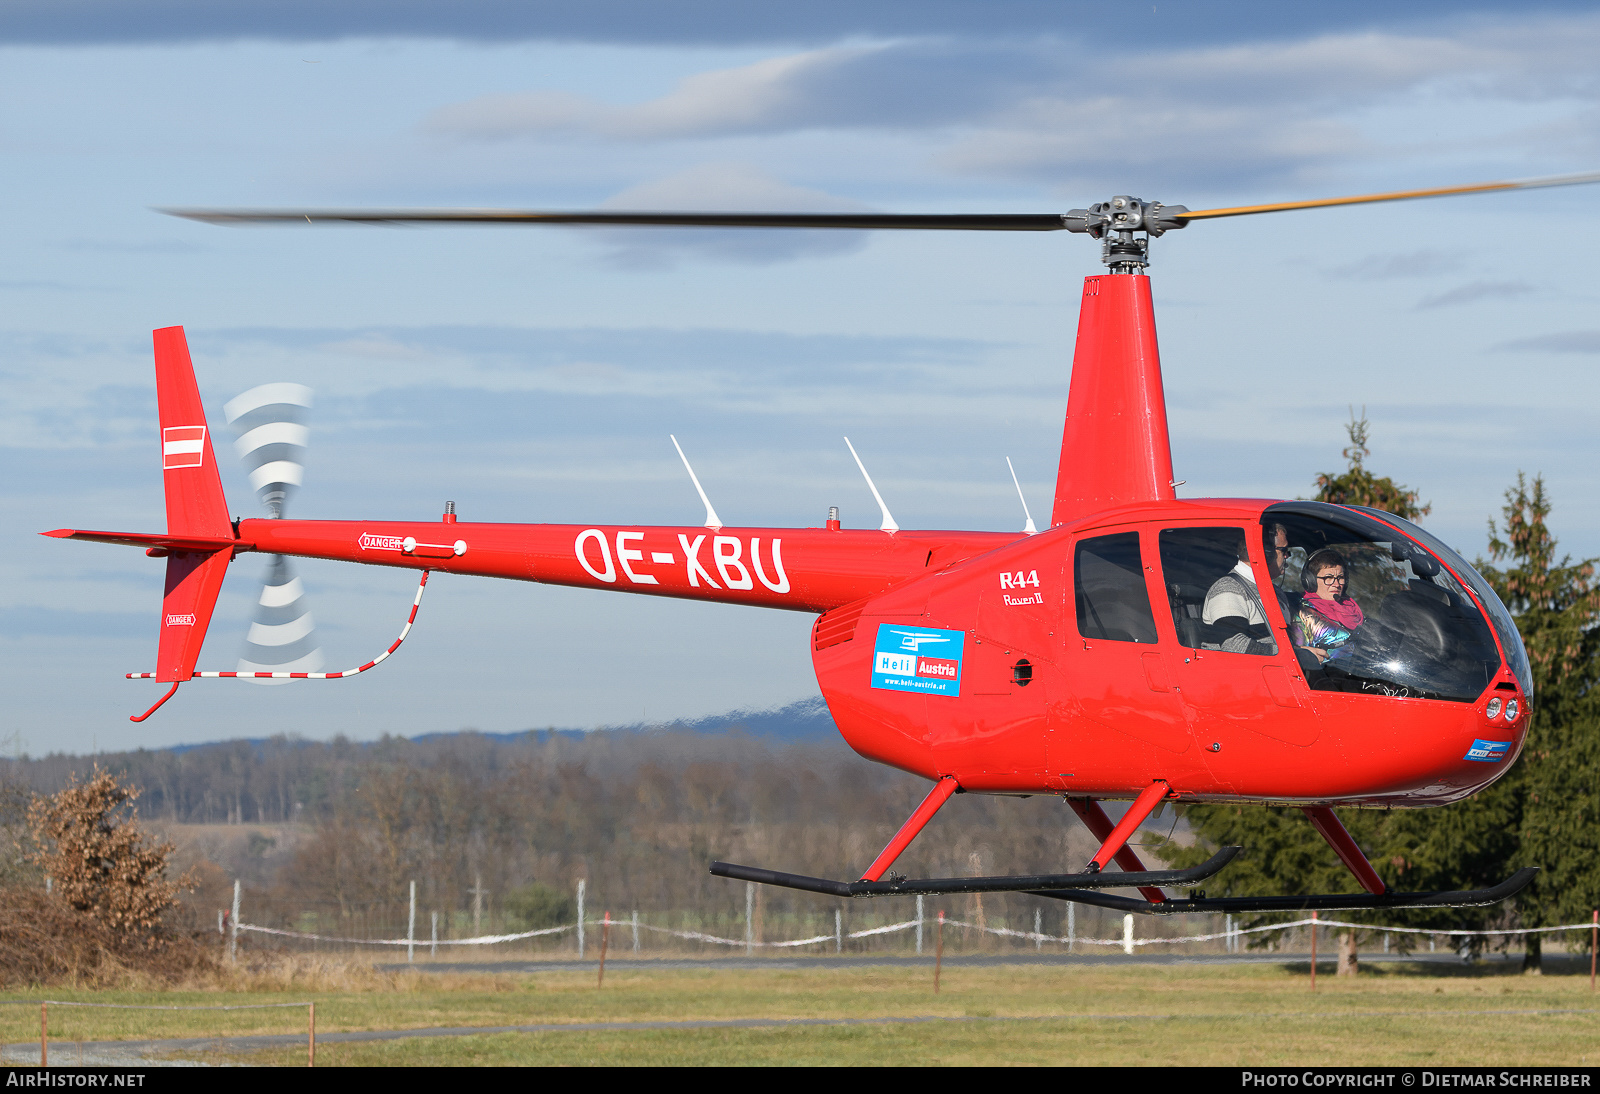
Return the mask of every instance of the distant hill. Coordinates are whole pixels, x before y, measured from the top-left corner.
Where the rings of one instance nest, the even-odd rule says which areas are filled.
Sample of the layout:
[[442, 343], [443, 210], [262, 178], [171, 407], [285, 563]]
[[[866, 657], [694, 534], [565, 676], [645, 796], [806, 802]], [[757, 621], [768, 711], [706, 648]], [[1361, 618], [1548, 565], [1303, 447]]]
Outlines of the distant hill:
[[[820, 694], [774, 709], [753, 711], [736, 710], [697, 719], [660, 723], [641, 722], [586, 729], [559, 727], [488, 734], [469, 729], [398, 736], [416, 743], [436, 743], [467, 735], [500, 743], [548, 740], [551, 736], [578, 739], [597, 734], [683, 732], [706, 736], [738, 733], [751, 738], [777, 744], [835, 745], [846, 747]], [[258, 750], [270, 744], [281, 746], [285, 738], [241, 738], [185, 744], [141, 751], [178, 755], [225, 745], [247, 745]], [[380, 741], [346, 742], [357, 749], [378, 745]], [[50, 754], [58, 759], [72, 759], [74, 754]], [[118, 754], [99, 753], [102, 761]]]
[[[538, 739], [554, 733], [558, 735], [585, 736], [593, 733], [690, 732], [702, 735], [741, 733], [747, 736], [776, 743], [795, 744], [844, 744], [821, 696], [814, 696], [774, 709], [755, 711], [737, 710], [696, 719], [661, 723], [642, 722], [584, 730], [567, 728], [479, 734], [491, 740], [507, 742], [521, 740], [532, 734]], [[419, 743], [451, 737], [455, 733], [431, 733], [408, 738]]]

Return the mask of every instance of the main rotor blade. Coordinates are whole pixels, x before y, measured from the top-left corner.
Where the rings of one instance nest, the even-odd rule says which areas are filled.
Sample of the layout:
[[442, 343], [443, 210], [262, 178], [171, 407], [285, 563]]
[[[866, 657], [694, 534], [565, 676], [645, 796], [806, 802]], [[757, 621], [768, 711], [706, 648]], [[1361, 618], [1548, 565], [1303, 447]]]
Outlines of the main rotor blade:
[[1187, 212], [1181, 216], [1184, 221], [1228, 217], [1270, 212], [1394, 201], [1477, 193], [1576, 185], [1600, 182], [1600, 173], [1585, 173], [1448, 187], [1388, 192], [1334, 198], [1222, 208]]
[[1068, 227], [1061, 214], [724, 213], [703, 212], [593, 211], [558, 212], [484, 209], [346, 210], [239, 210], [161, 209], [169, 215], [220, 225], [317, 223], [552, 225], [707, 227], [1016, 231], [1060, 231]]

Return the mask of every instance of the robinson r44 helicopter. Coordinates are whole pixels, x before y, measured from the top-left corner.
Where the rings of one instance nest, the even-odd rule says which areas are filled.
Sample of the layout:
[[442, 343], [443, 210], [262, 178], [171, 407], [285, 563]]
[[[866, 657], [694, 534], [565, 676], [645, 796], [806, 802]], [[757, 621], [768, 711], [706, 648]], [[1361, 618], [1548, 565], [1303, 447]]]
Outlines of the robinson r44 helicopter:
[[[717, 862], [713, 874], [843, 897], [1014, 891], [1143, 913], [1485, 905], [1518, 893], [1537, 873], [1528, 867], [1488, 890], [1416, 893], [1390, 892], [1331, 809], [1337, 805], [1416, 807], [1450, 804], [1490, 785], [1522, 748], [1533, 697], [1528, 658], [1508, 609], [1466, 560], [1416, 524], [1379, 510], [1302, 501], [1176, 498], [1149, 280], [1149, 240], [1196, 221], [1268, 212], [1600, 181], [1594, 174], [1197, 211], [1124, 196], [1061, 215], [742, 214], [632, 212], [172, 210], [211, 223], [374, 223], [1059, 231], [1097, 238], [1108, 273], [1085, 278], [1054, 502], [1048, 530], [1013, 533], [900, 530], [884, 506], [880, 528], [765, 528], [724, 527], [708, 501], [703, 527], [463, 523], [448, 509], [438, 522], [293, 520], [281, 517], [283, 498], [299, 480], [301, 388], [271, 384], [229, 404], [228, 415], [270, 518], [231, 518], [182, 328], [153, 332], [168, 530], [163, 534], [57, 529], [44, 535], [137, 546], [167, 562], [156, 670], [134, 676], [171, 684], [143, 720], [193, 677], [337, 679], [368, 670], [399, 646], [357, 669], [325, 674], [308, 663], [230, 672], [195, 671], [197, 659], [229, 561], [244, 551], [278, 556], [260, 600], [264, 642], [287, 650], [297, 638], [297, 587], [281, 556], [340, 560], [421, 572], [408, 630], [431, 570], [815, 613], [810, 651], [821, 692], [845, 741], [862, 756], [930, 779], [933, 789], [857, 881], [837, 881]], [[1214, 899], [1192, 890], [1241, 851], [1229, 846], [1192, 870], [1149, 870], [1127, 842], [1137, 827], [1166, 801], [1297, 805], [1359, 882], [1365, 893]], [[892, 864], [952, 794], [1061, 795], [1101, 843], [1081, 871], [1054, 875], [913, 879], [888, 874]], [[1099, 802], [1132, 799], [1115, 824]], [[1140, 899], [1102, 891], [1137, 888]]]

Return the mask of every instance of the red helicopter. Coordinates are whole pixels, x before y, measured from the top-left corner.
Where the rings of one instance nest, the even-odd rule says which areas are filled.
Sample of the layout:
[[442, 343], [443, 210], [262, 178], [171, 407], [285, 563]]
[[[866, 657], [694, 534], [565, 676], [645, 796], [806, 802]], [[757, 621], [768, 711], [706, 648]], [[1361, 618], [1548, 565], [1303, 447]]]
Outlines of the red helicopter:
[[[1176, 499], [1149, 279], [1149, 240], [1197, 221], [1267, 212], [1600, 181], [1592, 174], [1197, 211], [1124, 196], [1065, 214], [946, 215], [456, 211], [172, 210], [208, 223], [447, 223], [1078, 232], [1100, 240], [1107, 274], [1086, 277], [1050, 528], [1020, 533], [900, 530], [884, 505], [879, 529], [843, 529], [834, 511], [822, 528], [725, 528], [708, 501], [704, 526], [654, 527], [457, 522], [452, 503], [438, 522], [290, 520], [282, 517], [282, 501], [298, 479], [300, 388], [270, 384], [227, 408], [268, 519], [230, 517], [182, 328], [153, 332], [167, 513], [165, 535], [57, 529], [50, 536], [138, 546], [167, 561], [157, 669], [137, 676], [171, 684], [143, 720], [193, 677], [333, 679], [364, 671], [391, 653], [340, 674], [280, 660], [235, 672], [196, 672], [196, 662], [229, 561], [244, 551], [278, 556], [260, 603], [280, 652], [294, 652], [297, 584], [280, 561], [286, 555], [420, 570], [449, 572], [816, 613], [810, 649], [820, 690], [843, 737], [862, 756], [932, 780], [930, 793], [858, 881], [835, 881], [717, 862], [713, 874], [844, 897], [1016, 891], [1144, 913], [1486, 905], [1521, 891], [1537, 872], [1527, 867], [1493, 888], [1458, 892], [1390, 892], [1331, 809], [1335, 805], [1418, 807], [1453, 803], [1493, 783], [1519, 754], [1533, 698], [1527, 654], [1507, 608], [1467, 561], [1417, 524], [1377, 510], [1302, 501]], [[1299, 806], [1366, 893], [1211, 899], [1192, 889], [1240, 853], [1230, 846], [1192, 870], [1148, 870], [1127, 839], [1162, 803], [1228, 801]], [[888, 874], [890, 866], [953, 793], [1062, 796], [1102, 844], [1082, 871], [1056, 875], [913, 879]], [[1099, 802], [1133, 799], [1115, 825]], [[1143, 899], [1100, 891], [1136, 887]]]

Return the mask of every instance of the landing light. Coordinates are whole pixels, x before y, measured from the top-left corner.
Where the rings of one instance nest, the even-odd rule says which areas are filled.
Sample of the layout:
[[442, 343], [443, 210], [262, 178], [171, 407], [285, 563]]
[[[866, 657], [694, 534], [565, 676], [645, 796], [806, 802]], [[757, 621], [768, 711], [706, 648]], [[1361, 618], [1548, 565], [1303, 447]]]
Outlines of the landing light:
[[1490, 700], [1487, 706], [1486, 713], [1487, 718], [1492, 720], [1499, 716], [1502, 706], [1502, 702], [1500, 698], [1496, 697]]
[[1509, 722], [1513, 721], [1517, 718], [1519, 711], [1519, 703], [1515, 698], [1507, 702], [1505, 706], [1505, 719]]

